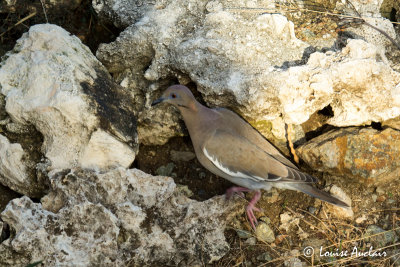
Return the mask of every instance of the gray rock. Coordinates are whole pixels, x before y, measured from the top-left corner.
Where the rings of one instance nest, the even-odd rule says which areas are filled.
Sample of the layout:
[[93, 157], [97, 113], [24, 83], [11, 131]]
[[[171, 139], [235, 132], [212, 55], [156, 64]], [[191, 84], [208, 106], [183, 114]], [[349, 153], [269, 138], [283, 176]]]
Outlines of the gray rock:
[[124, 28], [134, 23], [140, 19], [144, 12], [149, 11], [154, 5], [156, 1], [152, 0], [133, 0], [135, 1], [127, 0], [92, 0], [92, 5], [94, 10], [98, 15], [101, 20], [105, 20], [114, 23], [115, 27]]
[[259, 220], [264, 222], [268, 225], [272, 223], [271, 222], [270, 218], [266, 216], [263, 216], [259, 218]]
[[[131, 15], [140, 18], [126, 29], [115, 42], [101, 45], [97, 52], [98, 58], [123, 81], [136, 81], [127, 83], [127, 88], [145, 97], [147, 103], [159, 95], [158, 91], [165, 88], [159, 83], [173, 77], [183, 83], [194, 82], [209, 106], [224, 106], [233, 108], [265, 135], [281, 146], [285, 139], [285, 123], [297, 126], [308, 121], [311, 115], [329, 106], [333, 109], [333, 116], [326, 122], [338, 127], [369, 124], [371, 121], [380, 122], [400, 116], [400, 73], [393, 70], [388, 62], [380, 59], [383, 51], [374, 45], [361, 40], [350, 40], [342, 51], [322, 53], [318, 52], [312, 53], [306, 62], [302, 57], [308, 45], [295, 37], [293, 24], [282, 15], [274, 14], [249, 15], [232, 11], [230, 1], [197, 1], [193, 0], [165, 1], [160, 0], [139, 15]], [[177, 130], [177, 121], [170, 118], [163, 120], [146, 112], [150, 107], [146, 103], [140, 108], [145, 127], [139, 130], [143, 136], [152, 136], [147, 132], [162, 133], [164, 138], [183, 134], [179, 131], [167, 132]], [[294, 141], [300, 140], [305, 136], [300, 127], [295, 127]], [[257, 1], [257, 6], [268, 7], [271, 1]], [[166, 107], [157, 107], [164, 111], [158, 115], [164, 116]], [[376, 95], [376, 88], [384, 91]], [[393, 28], [387, 20], [384, 25]]]
[[388, 245], [392, 244], [398, 240], [398, 237], [394, 231], [386, 231], [381, 228], [375, 225], [371, 225], [367, 227], [365, 234], [366, 239], [365, 240], [372, 243], [373, 247], [376, 248], [384, 247]]
[[172, 173], [175, 166], [175, 164], [171, 162], [167, 164], [159, 167], [156, 171], [156, 174], [162, 176], [171, 176]]
[[311, 205], [308, 209], [309, 212], [314, 215], [316, 211], [316, 208], [312, 206]]
[[4, 136], [0, 134], [0, 183], [8, 187], [17, 192], [33, 197], [41, 197], [48, 185], [47, 178], [37, 175], [36, 168], [35, 156], [30, 154], [18, 143], [12, 143]]
[[344, 202], [350, 206], [346, 208], [345, 208], [334, 205], [327, 205], [327, 209], [334, 217], [344, 219], [349, 218], [353, 218], [354, 214], [354, 213], [352, 209], [352, 201], [350, 197], [345, 193], [343, 189], [335, 185], [333, 185], [330, 190], [330, 194], [335, 197], [343, 201]]
[[263, 262], [268, 262], [272, 260], [272, 259], [271, 255], [267, 252], [262, 253], [261, 255], [257, 256], [257, 260]]
[[199, 178], [202, 179], [204, 179], [206, 177], [206, 173], [204, 172], [200, 172], [199, 174]]
[[185, 185], [177, 184], [176, 187], [176, 191], [180, 193], [189, 198], [193, 196], [193, 192], [191, 191], [187, 185]]
[[247, 245], [252, 246], [256, 245], [257, 241], [258, 240], [254, 237], [251, 237], [247, 239], [244, 243]]
[[236, 229], [236, 232], [239, 237], [239, 238], [243, 239], [247, 239], [254, 236], [253, 235], [251, 232], [244, 230], [240, 229]]
[[179, 151], [171, 150], [170, 152], [171, 160], [177, 162], [182, 161], [186, 162], [192, 160], [196, 157], [194, 153], [189, 151]]
[[42, 152], [51, 164], [50, 169], [67, 168], [79, 166], [88, 167], [105, 168], [119, 166], [128, 167], [133, 161], [138, 150], [135, 115], [131, 107], [131, 94], [122, 87], [114, 83], [107, 71], [90, 51], [77, 37], [73, 36], [58, 26], [49, 24], [34, 26], [18, 40], [14, 50], [8, 54], [7, 58], [2, 64], [0, 70], [0, 77], [1, 93], [6, 96], [6, 110], [13, 122], [25, 125], [33, 125], [43, 136]]
[[297, 258], [300, 254], [300, 252], [299, 251], [295, 249], [296, 250], [291, 250], [290, 252], [286, 252], [285, 255], [284, 266], [287, 267], [304, 267], [308, 265], [304, 262], [303, 262], [298, 258]]
[[[382, 17], [383, 10], [381, 5], [386, 1], [378, 2], [371, 2], [355, 1], [354, 6], [358, 12], [359, 12], [366, 22], [382, 30], [393, 39], [396, 39], [396, 33], [394, 28], [390, 20]], [[383, 60], [387, 59], [384, 57], [385, 47], [392, 45], [389, 39], [378, 31], [367, 25], [363, 24], [355, 26], [350, 25], [346, 30], [363, 39], [370, 43], [375, 45], [380, 49], [383, 56]], [[354, 10], [353, 10], [347, 5], [342, 2], [336, 2], [336, 9], [340, 12], [348, 14], [354, 14]], [[386, 5], [390, 5], [390, 1], [387, 2]]]
[[181, 264], [186, 265], [209, 263], [219, 259], [230, 250], [224, 236], [225, 222], [236, 215], [241, 210], [232, 202], [226, 203], [223, 197], [215, 197], [203, 202], [192, 200], [175, 190], [175, 184], [171, 178], [158, 176], [154, 177], [135, 169], [129, 170], [118, 168], [104, 173], [80, 169], [67, 170], [53, 174], [50, 192], [36, 204], [26, 197], [12, 200], [1, 214], [1, 219], [9, 225], [15, 233], [0, 244], [0, 266], [24, 266], [31, 262], [42, 261], [45, 266], [92, 266], [105, 265], [109, 266], [146, 265], [160, 266]]
[[275, 236], [273, 231], [270, 226], [269, 226], [264, 222], [260, 222], [257, 226], [255, 231], [257, 239], [258, 239], [264, 242], [271, 243], [275, 241]]

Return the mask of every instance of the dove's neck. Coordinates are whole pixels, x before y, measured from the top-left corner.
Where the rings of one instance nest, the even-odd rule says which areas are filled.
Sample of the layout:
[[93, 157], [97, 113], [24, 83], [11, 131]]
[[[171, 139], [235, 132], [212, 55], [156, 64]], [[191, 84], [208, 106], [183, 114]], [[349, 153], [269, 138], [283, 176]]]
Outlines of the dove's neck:
[[219, 116], [214, 110], [207, 107], [194, 100], [193, 105], [190, 105], [190, 108], [185, 108], [181, 107], [179, 108], [183, 118], [186, 126], [188, 130], [194, 146], [198, 145], [195, 140], [203, 140], [202, 136], [208, 134], [211, 125], [215, 119]]

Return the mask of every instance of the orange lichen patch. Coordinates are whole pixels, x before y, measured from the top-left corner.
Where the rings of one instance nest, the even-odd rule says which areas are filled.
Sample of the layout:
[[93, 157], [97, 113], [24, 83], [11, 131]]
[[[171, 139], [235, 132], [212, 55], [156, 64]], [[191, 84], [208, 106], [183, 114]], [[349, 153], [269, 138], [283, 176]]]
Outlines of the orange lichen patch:
[[387, 166], [387, 160], [385, 160], [377, 158], [369, 157], [371, 158], [355, 158], [354, 161], [354, 167], [358, 168], [356, 169], [361, 169], [371, 172], [375, 170], [381, 169]]
[[325, 171], [337, 175], [341, 175], [358, 179], [366, 184], [370, 183], [374, 184], [381, 183], [398, 178], [400, 174], [400, 131], [389, 128], [381, 131], [371, 128], [359, 128], [353, 127], [330, 132], [316, 138], [311, 142], [298, 150], [300, 157], [311, 166], [321, 171]]
[[340, 155], [339, 156], [339, 161], [337, 167], [338, 169], [342, 171], [345, 170], [345, 156], [348, 148], [347, 144], [348, 138], [347, 136], [339, 136], [335, 141]]
[[354, 171], [352, 172], [365, 178], [377, 178], [382, 176], [389, 172], [393, 172], [396, 168], [400, 168], [400, 164], [397, 163], [400, 156], [400, 142], [396, 141], [400, 139], [400, 132], [391, 129], [387, 129], [381, 132], [376, 132], [372, 135], [365, 132], [361, 132], [361, 135], [355, 135], [351, 140], [354, 145], [358, 147], [358, 149], [352, 152], [354, 159], [351, 169]]

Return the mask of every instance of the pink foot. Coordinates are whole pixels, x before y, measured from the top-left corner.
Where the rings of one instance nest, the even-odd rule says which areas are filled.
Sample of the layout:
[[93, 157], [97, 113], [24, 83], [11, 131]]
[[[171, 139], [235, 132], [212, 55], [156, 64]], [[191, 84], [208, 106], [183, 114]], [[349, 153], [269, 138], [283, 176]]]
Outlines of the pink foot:
[[256, 202], [257, 203], [261, 196], [261, 193], [258, 189], [247, 207], [246, 206], [246, 210], [247, 216], [252, 227], [255, 232], [256, 228], [255, 225], [259, 224], [258, 223], [253, 211], [257, 211], [259, 212], [261, 211], [259, 208], [255, 207]]
[[228, 189], [227, 190], [225, 196], [227, 200], [228, 200], [236, 193], [243, 198], [244, 198], [244, 196], [243, 192], [249, 192], [252, 190], [242, 187], [232, 187]]

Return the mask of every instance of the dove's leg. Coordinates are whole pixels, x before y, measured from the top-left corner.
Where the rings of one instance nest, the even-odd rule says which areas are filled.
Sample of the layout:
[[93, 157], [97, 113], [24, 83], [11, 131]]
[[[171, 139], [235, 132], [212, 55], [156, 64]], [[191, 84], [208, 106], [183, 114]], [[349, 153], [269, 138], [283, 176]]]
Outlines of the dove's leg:
[[256, 202], [257, 203], [261, 196], [261, 194], [260, 190], [257, 190], [254, 196], [247, 207], [246, 206], [246, 210], [247, 216], [251, 225], [254, 230], [256, 230], [255, 225], [258, 225], [257, 220], [253, 212], [253, 211], [257, 211], [259, 212], [261, 211], [259, 208], [255, 207]]

